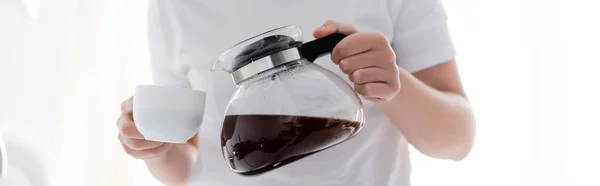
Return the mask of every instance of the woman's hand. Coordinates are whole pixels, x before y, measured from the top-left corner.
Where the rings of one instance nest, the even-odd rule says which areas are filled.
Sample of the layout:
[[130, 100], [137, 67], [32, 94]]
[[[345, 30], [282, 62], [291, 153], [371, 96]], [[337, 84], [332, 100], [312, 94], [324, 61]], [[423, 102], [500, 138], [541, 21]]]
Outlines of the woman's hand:
[[387, 101], [396, 96], [400, 90], [399, 70], [396, 64], [396, 56], [384, 34], [376, 33], [358, 32], [352, 25], [344, 24], [333, 21], [328, 21], [313, 32], [314, 38], [322, 38], [334, 33], [341, 33], [347, 35], [334, 49], [331, 55], [332, 61], [340, 67], [341, 71], [348, 75], [350, 80], [354, 83], [354, 88], [357, 93], [369, 100], [376, 101]]
[[133, 120], [132, 114], [133, 106], [133, 97], [131, 97], [122, 103], [121, 108], [122, 113], [117, 122], [117, 126], [119, 130], [119, 134], [118, 137], [121, 144], [126, 153], [133, 157], [137, 159], [148, 159], [155, 158], [167, 153], [171, 148], [172, 144], [168, 143], [149, 141], [145, 140], [141, 133], [137, 129]]
[[184, 144], [176, 144], [151, 141], [145, 140], [143, 136], [136, 127], [133, 118], [133, 96], [122, 103], [121, 108], [122, 113], [117, 122], [117, 126], [119, 130], [119, 140], [125, 152], [134, 158], [144, 160], [148, 168], [154, 177], [166, 185], [186, 185], [192, 175], [192, 171], [197, 162], [199, 151], [197, 142], [198, 138], [198, 133]]

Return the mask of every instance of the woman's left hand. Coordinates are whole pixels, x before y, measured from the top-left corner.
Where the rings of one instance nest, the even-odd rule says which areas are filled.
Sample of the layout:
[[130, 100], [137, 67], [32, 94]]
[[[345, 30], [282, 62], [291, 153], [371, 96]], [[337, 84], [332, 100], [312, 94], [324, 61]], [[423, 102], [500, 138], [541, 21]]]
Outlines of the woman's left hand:
[[353, 26], [332, 21], [327, 21], [324, 25], [316, 29], [313, 33], [315, 38], [321, 38], [334, 33], [341, 33], [347, 35], [334, 49], [331, 55], [332, 60], [345, 74], [349, 75], [349, 79], [354, 83], [354, 88], [357, 93], [369, 100], [376, 101], [386, 101], [391, 99], [397, 95], [400, 90], [399, 68], [396, 64], [396, 56], [384, 34], [376, 33], [358, 32]]

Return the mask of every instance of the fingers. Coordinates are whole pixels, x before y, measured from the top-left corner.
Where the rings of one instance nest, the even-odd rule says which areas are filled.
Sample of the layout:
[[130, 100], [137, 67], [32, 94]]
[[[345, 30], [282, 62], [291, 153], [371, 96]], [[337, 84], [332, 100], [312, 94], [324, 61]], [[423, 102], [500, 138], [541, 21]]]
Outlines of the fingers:
[[133, 120], [132, 109], [133, 111], [133, 96], [122, 102], [121, 107], [122, 114], [119, 118], [117, 122], [117, 125], [119, 129], [120, 135], [121, 135], [127, 138], [138, 139], [144, 139], [143, 135], [137, 129]]
[[137, 159], [149, 159], [161, 156], [167, 152], [172, 148], [172, 144], [167, 143], [163, 143], [163, 144], [155, 148], [143, 150], [135, 150], [128, 147], [124, 142], [125, 141], [121, 141], [121, 144], [125, 150], [127, 154]]
[[[378, 33], [358, 33], [353, 35], [348, 36], [338, 43], [331, 54], [331, 58], [334, 63], [338, 64], [342, 59], [363, 53], [371, 51], [387, 51], [389, 52], [384, 54], [388, 57], [395, 57], [395, 53], [388, 51], [394, 51], [389, 49], [391, 47], [388, 42], [387, 38], [383, 35]], [[394, 56], [389, 56], [393, 54]]]
[[350, 80], [354, 83], [355, 90], [365, 98], [376, 101], [391, 99], [400, 91], [399, 68], [396, 64], [396, 56], [390, 45], [390, 43], [386, 36], [380, 33], [367, 33], [365, 32], [359, 33], [357, 29], [350, 25], [332, 21], [328, 21], [312, 33], [315, 38], [322, 38], [334, 33], [341, 33], [348, 36], [338, 43], [331, 53], [331, 58], [334, 63], [337, 64], [344, 73], [349, 75]]
[[385, 83], [392, 84], [398, 81], [398, 78], [393, 71], [394, 71], [398, 68], [386, 69], [384, 69], [375, 67], [371, 67], [369, 68], [365, 68], [359, 69], [353, 72], [349, 75], [349, 79], [356, 84], [360, 85], [368, 83]]
[[349, 75], [349, 79], [355, 84], [354, 87], [357, 93], [370, 100], [390, 100], [399, 92], [400, 88], [400, 82], [398, 72], [398, 68], [383, 69], [375, 67], [359, 69], [355, 71]]
[[388, 100], [392, 98], [394, 94], [390, 94], [390, 92], [395, 92], [397, 93], [398, 88], [386, 83], [369, 83], [365, 84], [356, 84], [354, 85], [354, 89], [361, 95], [367, 99], [372, 100], [378, 101], [381, 100]]
[[316, 38], [322, 38], [334, 33], [341, 33], [346, 35], [350, 35], [355, 33], [359, 31], [353, 26], [349, 24], [345, 24], [337, 22], [332, 20], [328, 20], [320, 27], [314, 30], [313, 35]]
[[117, 124], [119, 131], [120, 135], [121, 135], [127, 138], [138, 139], [144, 139], [143, 135], [141, 134], [135, 125], [131, 116], [132, 115], [126, 114], [122, 114], [118, 120]]
[[341, 71], [347, 74], [350, 74], [356, 70], [364, 68], [375, 67], [385, 69], [389, 69], [396, 68], [395, 57], [395, 53], [385, 50], [378, 50], [380, 51], [375, 51], [363, 53], [345, 58], [341, 59], [337, 64], [339, 65]]
[[165, 143], [161, 142], [149, 141], [140, 139], [126, 138], [125, 136], [121, 135], [119, 135], [119, 138], [123, 143], [125, 145], [129, 148], [133, 150], [138, 150], [136, 151], [142, 150], [146, 150], [156, 148], [164, 144]]
[[117, 122], [117, 126], [119, 130], [119, 140], [126, 153], [135, 158], [140, 159], [148, 159], [160, 156], [164, 154], [172, 148], [172, 144], [144, 140], [144, 138], [135, 125], [132, 114], [133, 106], [133, 96], [121, 103], [121, 108], [122, 114], [119, 118]]
[[127, 99], [128, 100], [123, 101], [121, 105], [121, 109], [122, 113], [131, 113], [133, 109], [133, 96]]

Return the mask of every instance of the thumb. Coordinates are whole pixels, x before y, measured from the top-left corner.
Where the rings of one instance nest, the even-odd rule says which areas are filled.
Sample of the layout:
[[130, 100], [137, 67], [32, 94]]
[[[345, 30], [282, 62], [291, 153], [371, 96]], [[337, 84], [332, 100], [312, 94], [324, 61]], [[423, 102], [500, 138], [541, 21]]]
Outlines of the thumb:
[[345, 24], [330, 20], [328, 20], [320, 27], [319, 27], [313, 31], [313, 36], [318, 39], [318, 38], [322, 38], [332, 34], [335, 33], [339, 33], [343, 34], [348, 35], [358, 32], [356, 28], [353, 26], [349, 24]]

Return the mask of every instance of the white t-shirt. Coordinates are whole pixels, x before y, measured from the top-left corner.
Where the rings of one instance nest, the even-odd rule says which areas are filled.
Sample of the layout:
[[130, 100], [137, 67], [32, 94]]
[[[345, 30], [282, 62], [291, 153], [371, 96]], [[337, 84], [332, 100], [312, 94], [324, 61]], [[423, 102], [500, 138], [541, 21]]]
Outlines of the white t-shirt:
[[[411, 72], [419, 71], [451, 59], [455, 56], [455, 50], [448, 31], [446, 14], [439, 0], [224, 0], [150, 0], [149, 19], [149, 37], [152, 63], [153, 77], [156, 84], [192, 88], [208, 92], [205, 116], [199, 135], [200, 159], [189, 185], [224, 186], [236, 185], [259, 186], [309, 186], [334, 185], [357, 186], [409, 186], [410, 165], [407, 141], [402, 134], [373, 103], [363, 100], [366, 120], [363, 131], [354, 138], [344, 143], [261, 175], [253, 177], [243, 177], [231, 171], [222, 155], [220, 142], [221, 124], [228, 101], [235, 91], [235, 86], [230, 75], [224, 72], [211, 72], [210, 68], [220, 53], [243, 40], [272, 29], [287, 25], [299, 25], [304, 29], [304, 41], [313, 40], [312, 31], [329, 19], [351, 24], [361, 31], [380, 32], [387, 36], [397, 56], [397, 62], [399, 66]], [[323, 57], [315, 62], [339, 75], [350, 83], [348, 79], [328, 57]]]

